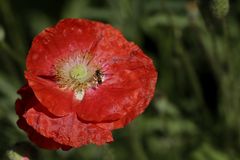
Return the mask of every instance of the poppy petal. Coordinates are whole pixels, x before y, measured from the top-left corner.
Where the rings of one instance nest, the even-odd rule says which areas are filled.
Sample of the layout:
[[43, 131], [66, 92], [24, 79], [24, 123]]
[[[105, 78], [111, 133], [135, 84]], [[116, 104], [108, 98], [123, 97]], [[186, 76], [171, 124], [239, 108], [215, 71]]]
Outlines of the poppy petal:
[[[28, 136], [30, 140], [38, 146], [42, 148], [53, 150], [55, 150], [61, 148], [62, 148], [62, 146], [64, 146], [54, 141], [52, 140], [54, 139], [48, 138], [47, 138], [41, 135], [37, 132], [30, 126], [27, 124], [25, 119], [24, 118], [20, 118], [17, 122], [17, 125], [26, 132], [28, 133]], [[63, 148], [67, 148], [65, 147], [63, 147]]]
[[43, 75], [49, 76], [53, 74], [53, 67], [59, 59], [64, 58], [69, 55], [76, 54], [76, 51], [79, 55], [90, 51], [92, 47], [94, 47], [95, 43], [98, 42], [101, 36], [98, 31], [97, 26], [92, 28], [94, 22], [88, 20], [76, 19], [65, 19], [61, 21], [55, 26], [46, 29], [40, 33], [35, 37], [33, 41], [27, 57], [27, 70], [31, 72], [35, 75]]
[[[141, 50], [136, 47], [130, 53], [123, 58], [115, 59], [116, 60], [110, 59], [105, 63], [109, 62], [110, 64], [104, 68], [105, 80], [100, 86], [95, 89], [87, 91], [85, 96], [82, 102], [73, 103], [79, 118], [86, 121], [93, 122], [107, 122], [120, 120], [131, 112], [137, 112], [135, 117], [144, 111], [153, 96], [157, 78], [157, 73], [154, 68], [151, 60], [144, 55]], [[144, 101], [146, 103], [141, 104], [140, 101]]]
[[38, 146], [42, 148], [53, 150], [61, 148], [64, 150], [68, 150], [71, 148], [70, 146], [62, 145], [56, 142], [52, 139], [51, 138], [47, 138], [41, 135], [37, 132], [30, 126], [25, 122], [27, 121], [23, 118], [23, 114], [34, 105], [35, 101], [34, 95], [31, 89], [28, 85], [24, 85], [26, 86], [21, 87], [18, 92], [22, 97], [22, 99], [18, 99], [16, 103], [16, 111], [19, 117], [19, 120], [17, 121], [17, 125], [26, 132], [28, 133], [28, 136], [30, 140]]
[[26, 72], [25, 75], [26, 79], [27, 79], [29, 84], [33, 90], [35, 95], [42, 105], [42, 107], [46, 108], [48, 111], [57, 116], [63, 116], [68, 114], [72, 111], [72, 107], [73, 92], [69, 91], [70, 90], [65, 91], [57, 86], [57, 84], [51, 81], [38, 77], [35, 76], [30, 73]]
[[69, 114], [68, 116], [59, 118], [53, 118], [46, 115], [42, 112], [37, 111], [35, 108], [30, 108], [24, 115], [24, 117], [29, 125], [31, 126], [38, 132], [46, 137], [51, 138], [55, 141], [62, 144], [69, 146], [75, 147], [79, 147], [86, 144], [93, 143], [99, 145], [109, 142], [113, 141], [111, 131], [103, 129], [99, 127], [94, 124], [87, 124], [80, 122], [77, 118], [76, 114]]

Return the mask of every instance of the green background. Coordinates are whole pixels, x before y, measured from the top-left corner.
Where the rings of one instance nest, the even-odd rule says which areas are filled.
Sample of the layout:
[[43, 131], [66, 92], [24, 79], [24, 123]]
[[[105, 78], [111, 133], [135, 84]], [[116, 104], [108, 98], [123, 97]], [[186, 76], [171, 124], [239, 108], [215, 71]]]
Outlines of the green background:
[[[240, 0], [232, 0], [230, 4], [225, 0], [130, 0], [16, 0], [0, 0], [0, 127], [0, 159], [10, 159], [5, 156], [8, 150], [15, 150], [21, 155], [30, 155], [31, 160], [123, 160], [130, 159], [139, 160], [240, 160], [240, 84], [240, 4]], [[16, 123], [17, 117], [14, 110], [14, 105], [17, 95], [16, 90], [25, 83], [24, 78], [25, 59], [33, 37], [46, 27], [54, 25], [61, 19], [66, 17], [85, 18], [101, 21], [112, 25], [120, 30], [128, 40], [136, 43], [152, 58], [159, 74], [158, 81], [154, 98], [145, 112], [125, 128], [113, 131], [115, 142], [102, 146], [90, 145], [68, 151], [47, 151], [30, 144], [25, 133], [17, 128]]]

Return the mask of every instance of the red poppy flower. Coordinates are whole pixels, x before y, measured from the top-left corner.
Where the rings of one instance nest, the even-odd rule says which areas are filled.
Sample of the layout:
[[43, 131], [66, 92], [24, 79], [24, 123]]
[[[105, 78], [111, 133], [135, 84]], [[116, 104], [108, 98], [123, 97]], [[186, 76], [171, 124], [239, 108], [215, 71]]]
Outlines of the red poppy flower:
[[118, 30], [108, 25], [98, 22], [80, 19], [64, 19], [55, 26], [44, 30], [34, 38], [32, 45], [27, 58], [25, 77], [29, 83], [18, 91], [22, 98], [16, 101], [16, 111], [20, 118], [17, 123], [19, 127], [27, 132], [30, 139], [35, 143], [41, 147], [49, 149], [56, 149], [61, 148], [65, 150], [73, 147], [77, 147], [91, 143], [99, 145], [113, 141], [112, 135], [111, 131], [126, 125], [145, 110], [153, 96], [157, 77], [156, 71], [153, 65], [152, 60], [145, 55], [140, 48], [133, 43], [126, 40]]

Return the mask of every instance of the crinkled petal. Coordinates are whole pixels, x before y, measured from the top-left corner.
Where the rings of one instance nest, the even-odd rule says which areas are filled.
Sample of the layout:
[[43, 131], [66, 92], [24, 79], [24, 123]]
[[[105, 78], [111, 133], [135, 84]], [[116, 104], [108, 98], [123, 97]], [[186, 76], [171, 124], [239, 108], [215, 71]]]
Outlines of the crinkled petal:
[[16, 111], [19, 117], [19, 120], [17, 121], [17, 125], [26, 132], [27, 132], [29, 139], [38, 146], [42, 148], [49, 149], [53, 150], [56, 149], [62, 148], [63, 150], [67, 150], [71, 148], [70, 146], [62, 145], [61, 144], [56, 142], [52, 139], [51, 138], [47, 138], [43, 136], [37, 132], [30, 126], [25, 122], [27, 121], [23, 118], [23, 114], [34, 105], [36, 101], [34, 97], [34, 95], [31, 89], [28, 85], [24, 85], [26, 86], [21, 87], [18, 92], [22, 97], [22, 99], [18, 99], [16, 102]]
[[30, 108], [24, 115], [24, 117], [29, 125], [31, 126], [38, 132], [46, 137], [51, 138], [55, 141], [57, 142], [68, 146], [77, 147], [91, 143], [99, 145], [109, 142], [113, 141], [112, 135], [110, 130], [103, 129], [99, 127], [94, 124], [85, 124], [78, 120], [76, 114], [72, 113], [67, 116], [59, 118], [53, 118], [46, 115], [42, 112], [38, 111], [34, 108]]
[[17, 125], [26, 132], [27, 132], [29, 139], [38, 146], [42, 148], [53, 150], [55, 150], [61, 148], [64, 150], [67, 150], [71, 148], [72, 147], [68, 147], [60, 144], [56, 142], [52, 139], [51, 138], [47, 138], [41, 135], [37, 132], [30, 126], [27, 124], [24, 118], [20, 118], [17, 122]]

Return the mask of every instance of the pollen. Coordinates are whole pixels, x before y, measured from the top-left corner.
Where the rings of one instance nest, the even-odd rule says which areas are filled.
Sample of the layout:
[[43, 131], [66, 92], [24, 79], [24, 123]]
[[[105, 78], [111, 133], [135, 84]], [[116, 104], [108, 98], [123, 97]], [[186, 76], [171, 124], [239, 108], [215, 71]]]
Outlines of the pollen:
[[79, 55], [60, 59], [56, 64], [57, 64], [54, 68], [57, 83], [60, 88], [64, 89], [68, 89], [73, 91], [76, 99], [78, 100], [82, 100], [84, 98], [84, 94], [87, 89], [92, 88], [96, 88], [97, 86], [102, 84], [104, 75], [99, 67], [91, 62], [92, 58], [88, 53], [87, 53], [80, 56]]

